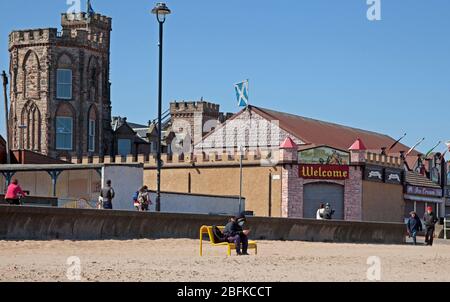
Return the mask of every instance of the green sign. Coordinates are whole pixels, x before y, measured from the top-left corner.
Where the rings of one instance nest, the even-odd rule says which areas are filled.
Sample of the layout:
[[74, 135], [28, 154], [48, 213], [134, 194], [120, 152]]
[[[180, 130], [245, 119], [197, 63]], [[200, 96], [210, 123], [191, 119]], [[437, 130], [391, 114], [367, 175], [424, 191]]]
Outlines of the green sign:
[[319, 147], [310, 149], [307, 150], [299, 151], [298, 156], [299, 154], [299, 163], [304, 164], [316, 164], [339, 165], [349, 165], [350, 161], [350, 156], [348, 152], [346, 152], [328, 147]]

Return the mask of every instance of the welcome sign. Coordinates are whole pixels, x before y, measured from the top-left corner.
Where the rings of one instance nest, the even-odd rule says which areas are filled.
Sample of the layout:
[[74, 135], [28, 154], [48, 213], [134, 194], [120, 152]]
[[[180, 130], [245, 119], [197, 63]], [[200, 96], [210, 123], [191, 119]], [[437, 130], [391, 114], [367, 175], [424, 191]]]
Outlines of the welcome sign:
[[349, 179], [349, 166], [337, 165], [316, 165], [313, 164], [309, 165], [299, 165], [299, 177], [306, 179], [312, 179], [333, 180], [344, 180]]

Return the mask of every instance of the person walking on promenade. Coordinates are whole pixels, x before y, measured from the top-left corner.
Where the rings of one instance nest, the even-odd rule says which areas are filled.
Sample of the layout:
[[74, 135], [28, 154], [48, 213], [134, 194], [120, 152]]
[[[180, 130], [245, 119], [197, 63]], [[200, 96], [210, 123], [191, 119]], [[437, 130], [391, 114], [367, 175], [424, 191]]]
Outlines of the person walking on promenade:
[[411, 212], [410, 215], [410, 217], [407, 223], [407, 225], [408, 233], [409, 237], [413, 239], [413, 244], [416, 245], [417, 243], [417, 233], [421, 231], [422, 231], [422, 224], [420, 218], [418, 217], [416, 212]]
[[433, 245], [434, 236], [435, 230], [435, 226], [438, 221], [438, 219], [434, 212], [432, 207], [428, 207], [426, 212], [424, 216], [424, 222], [426, 230], [425, 243], [426, 245], [431, 246]]
[[[224, 230], [224, 234], [227, 239], [229, 243], [234, 243], [236, 248], [236, 252], [238, 256], [245, 255], [249, 255], [247, 251], [248, 249], [248, 236], [251, 230], [244, 230], [242, 226], [244, 225], [245, 221], [245, 216], [243, 219], [242, 215], [238, 217], [232, 217], [229, 222], [226, 226]], [[242, 247], [242, 253], [241, 250], [241, 245]]]
[[316, 217], [317, 220], [323, 220], [324, 218], [325, 204], [323, 203], [321, 203], [320, 208], [317, 210]]
[[21, 205], [20, 201], [22, 197], [27, 196], [26, 195], [21, 188], [17, 179], [14, 179], [10, 185], [8, 186], [6, 195], [5, 196], [5, 202], [11, 205]]
[[149, 207], [152, 203], [150, 197], [150, 193], [147, 186], [143, 186], [139, 191], [138, 197], [138, 201], [140, 206], [140, 211], [145, 212], [149, 211]]
[[112, 210], [113, 208], [113, 203], [112, 203], [115, 196], [115, 193], [113, 187], [112, 189], [112, 184], [111, 180], [108, 180], [107, 182], [107, 186], [101, 189], [100, 197], [102, 197], [103, 201], [103, 209], [107, 209]]

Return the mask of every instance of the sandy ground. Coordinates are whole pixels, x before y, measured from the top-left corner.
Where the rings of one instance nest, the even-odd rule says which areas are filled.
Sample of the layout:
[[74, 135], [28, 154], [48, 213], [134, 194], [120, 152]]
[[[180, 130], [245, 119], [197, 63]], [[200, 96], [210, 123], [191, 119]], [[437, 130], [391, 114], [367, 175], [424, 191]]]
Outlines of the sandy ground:
[[362, 245], [295, 242], [277, 242], [265, 241], [259, 242], [259, 255], [246, 257], [226, 257], [226, 248], [206, 245], [204, 258], [198, 255], [198, 240], [136, 240], [134, 241], [88, 241], [84, 242], [54, 241], [43, 242], [29, 241], [20, 242], [0, 241], [0, 281], [68, 281], [67, 272], [73, 277], [74, 267], [66, 264], [68, 257], [76, 256], [80, 259], [82, 281], [256, 281], [367, 281], [368, 257], [377, 256], [381, 262], [381, 281], [450, 281], [450, 245], [441, 241], [433, 247], [418, 246]]

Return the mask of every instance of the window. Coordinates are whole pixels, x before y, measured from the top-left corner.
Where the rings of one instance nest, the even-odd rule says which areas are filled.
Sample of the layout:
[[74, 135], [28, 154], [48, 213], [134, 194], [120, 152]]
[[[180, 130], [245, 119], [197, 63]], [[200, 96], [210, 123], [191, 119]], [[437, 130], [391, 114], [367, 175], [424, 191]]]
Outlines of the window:
[[57, 117], [56, 120], [56, 149], [59, 150], [72, 150], [73, 138], [72, 140], [73, 134], [73, 121], [71, 117]]
[[60, 99], [72, 99], [72, 70], [68, 69], [58, 69], [57, 72], [57, 98]]
[[89, 121], [88, 134], [88, 151], [91, 152], [95, 152], [95, 139], [96, 125], [95, 120], [90, 119]]
[[129, 139], [118, 139], [118, 154], [125, 157], [126, 156], [130, 154], [131, 154], [131, 140]]

